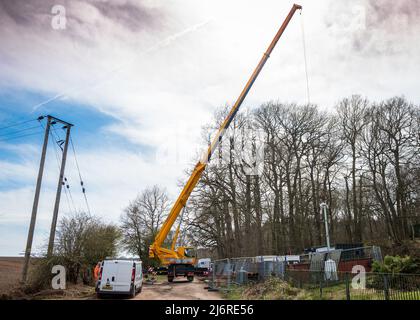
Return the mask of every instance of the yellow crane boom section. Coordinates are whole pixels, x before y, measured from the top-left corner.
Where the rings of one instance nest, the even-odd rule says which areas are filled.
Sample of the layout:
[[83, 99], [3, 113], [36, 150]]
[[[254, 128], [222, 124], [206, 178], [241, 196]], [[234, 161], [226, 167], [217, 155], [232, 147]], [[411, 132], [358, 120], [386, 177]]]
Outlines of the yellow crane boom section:
[[156, 236], [154, 241], [149, 250], [149, 256], [152, 258], [158, 258], [163, 264], [167, 264], [174, 259], [186, 259], [185, 248], [180, 246], [175, 252], [174, 243], [170, 249], [161, 247], [162, 246], [172, 227], [179, 215], [181, 211], [186, 204], [191, 193], [198, 182], [210, 159], [215, 149], [220, 142], [226, 130], [234, 118], [246, 96], [254, 83], [269, 57], [278, 41], [289, 23], [296, 11], [302, 9], [301, 5], [294, 4], [288, 15], [273, 39], [245, 86], [229, 113], [220, 127], [216, 135], [213, 139], [207, 151], [196, 165], [190, 177], [182, 190], [163, 225]]

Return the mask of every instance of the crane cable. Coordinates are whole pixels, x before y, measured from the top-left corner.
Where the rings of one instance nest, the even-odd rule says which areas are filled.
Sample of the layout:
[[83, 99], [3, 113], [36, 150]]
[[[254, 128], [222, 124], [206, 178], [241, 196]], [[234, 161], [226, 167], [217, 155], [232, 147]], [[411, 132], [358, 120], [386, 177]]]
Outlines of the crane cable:
[[306, 80], [307, 98], [307, 102], [309, 106], [311, 100], [310, 97], [309, 81], [308, 70], [307, 58], [306, 45], [305, 33], [304, 24], [304, 20], [302, 14], [302, 10], [300, 11], [301, 23], [302, 42], [303, 50], [304, 60], [305, 72]]

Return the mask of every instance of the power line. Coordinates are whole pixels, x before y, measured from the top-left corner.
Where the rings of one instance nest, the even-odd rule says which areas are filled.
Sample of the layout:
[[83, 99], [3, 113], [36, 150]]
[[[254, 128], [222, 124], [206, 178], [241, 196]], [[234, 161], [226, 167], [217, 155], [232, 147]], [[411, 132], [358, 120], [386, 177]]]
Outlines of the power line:
[[[0, 135], [1, 136], [5, 137], [7, 138], [0, 139], [0, 143], [1, 142], [12, 140], [29, 136], [36, 135], [44, 132], [37, 132], [25, 134], [21, 135], [13, 136], [14, 134], [18, 134], [22, 132], [39, 128], [38, 126], [32, 126], [34, 127], [26, 128], [13, 132], [5, 133]], [[35, 119], [27, 120], [16, 123], [0, 128], [1, 129], [5, 129], [20, 125], [34, 121], [38, 121], [44, 131], [45, 129], [46, 128], [42, 126], [41, 121], [44, 117], [45, 116], [41, 116]], [[12, 138], [7, 136], [12, 135]]]
[[[63, 179], [62, 184], [66, 187], [64, 188], [66, 199], [67, 197], [67, 201], [73, 205], [74, 213], [78, 212], [77, 211], [76, 206], [71, 193], [69, 182], [66, 176], [64, 176]], [[57, 146], [58, 147], [63, 151], [62, 147], [61, 146], [63, 141], [54, 126], [52, 126], [53, 130], [51, 131], [58, 137], [55, 139], [56, 145], [55, 143], [55, 148], [56, 154], [58, 154], [58, 150], [56, 150]], [[60, 164], [59, 157], [57, 157], [58, 170], [60, 171]]]
[[30, 136], [37, 135], [43, 132], [41, 131], [39, 132], [33, 133], [17, 136], [4, 139], [0, 139], [0, 142], [8, 141], [11, 140], [25, 137]]
[[[84, 185], [79, 165], [77, 158], [75, 149], [73, 141], [71, 135], [70, 136], [70, 141], [76, 166], [78, 173], [81, 187], [84, 199], [88, 213], [91, 214], [89, 203]], [[65, 192], [67, 188], [67, 190], [70, 200], [70, 201], [77, 212], [74, 202], [70, 188], [70, 186], [67, 178], [65, 177], [64, 176], [65, 184]], [[54, 126], [52, 126], [53, 130], [51, 131], [57, 136], [57, 140], [56, 140], [58, 147], [62, 148], [61, 147], [61, 146], [64, 142], [64, 140], [62, 139]]]
[[10, 135], [14, 135], [18, 134], [22, 132], [29, 131], [27, 130], [39, 129], [39, 128], [38, 124], [37, 126], [34, 126], [26, 128], [11, 132], [4, 133], [0, 134], [0, 137], [8, 136]]
[[77, 212], [77, 211], [74, 200], [72, 196], [71, 189], [70, 191], [70, 186], [66, 177], [64, 178], [65, 182], [62, 182], [65, 184], [65, 188], [64, 188], [66, 191], [66, 188], [71, 202], [74, 208], [76, 214]]
[[[54, 142], [53, 147], [57, 163], [58, 174], [60, 171], [60, 162], [57, 147], [57, 141], [53, 134], [51, 130], [50, 133], [51, 140], [55, 141], [55, 144]], [[69, 211], [74, 213], [77, 211], [75, 207], [74, 202], [71, 204], [73, 204], [73, 208], [71, 208], [69, 196], [67, 192], [67, 188], [64, 188], [65, 198], [66, 196], [66, 201]], [[44, 127], [41, 122], [40, 123], [42, 127]], [[63, 183], [64, 183], [64, 181], [60, 182]], [[58, 137], [58, 133], [56, 133], [57, 135]]]
[[[63, 181], [60, 182], [65, 185], [64, 191], [67, 202], [68, 207], [70, 211], [76, 213], [76, 207], [72, 197], [71, 198], [70, 189], [67, 178], [65, 176]], [[51, 137], [51, 139], [55, 141], [54, 146], [53, 148], [56, 156], [57, 163], [58, 173], [60, 173], [60, 162], [57, 148], [58, 144], [58, 142], [54, 136], [53, 135], [52, 131], [50, 131]], [[57, 132], [55, 132], [58, 138], [60, 138]], [[71, 208], [70, 202], [73, 206], [73, 208]], [[54, 132], [55, 130], [53, 126]]]
[[[46, 117], [41, 116], [36, 119], [27, 120], [15, 123], [5, 126], [1, 127], [0, 129], [6, 129], [19, 126], [33, 121], [39, 121], [39, 126], [35, 126], [19, 129], [13, 132], [9, 132], [0, 134], [0, 137], [6, 137], [0, 140], [0, 142], [36, 135], [42, 133], [42, 131], [38, 132], [18, 135], [21, 133], [27, 131], [36, 129], [41, 127], [45, 132], [45, 126], [40, 121]], [[55, 142], [53, 147], [57, 163], [58, 169], [60, 171], [60, 159], [57, 147], [61, 148], [62, 151], [64, 149], [60, 146], [65, 142], [61, 138], [54, 125], [57, 122], [52, 122], [52, 130], [48, 131], [51, 138], [51, 140]], [[66, 198], [67, 205], [70, 211], [76, 212], [76, 206], [70, 189], [70, 185], [66, 175], [61, 182], [65, 186], [64, 191]], [[71, 143], [77, 169], [80, 180], [82, 191], [88, 212], [91, 213], [85, 189], [76, 155], [76, 154], [73, 142], [71, 138]]]
[[64, 188], [64, 191], [66, 199], [67, 205], [70, 213], [71, 212], [73, 211], [74, 208], [74, 213], [76, 213], [76, 209], [75, 207], [72, 209], [70, 205], [70, 203], [69, 196], [67, 192], [67, 188]]
[[90, 208], [87, 197], [86, 193], [86, 189], [85, 189], [83, 180], [81, 174], [79, 166], [77, 159], [73, 141], [71, 135], [70, 137], [70, 141], [73, 152], [74, 157], [80, 180], [82, 191], [85, 201], [89, 215], [91, 214]]
[[[68, 208], [70, 212], [73, 212], [71, 211], [76, 212], [75, 206], [73, 202], [73, 208], [71, 208], [69, 196], [67, 192], [67, 188], [64, 188], [64, 191]], [[57, 147], [56, 143], [55, 143], [53, 148], [56, 156], [58, 173], [60, 173], [60, 164], [59, 157], [57, 149]], [[50, 130], [51, 138], [53, 140], [55, 140], [52, 134]], [[64, 181], [60, 182], [63, 183], [64, 183]], [[57, 142], [56, 140], [55, 142]], [[74, 208], [74, 211], [73, 210]]]
[[6, 129], [17, 126], [27, 123], [34, 121], [41, 120], [43, 117], [42, 116], [36, 119], [32, 119], [19, 122], [13, 123], [12, 124], [1, 127], [0, 126], [0, 130]]
[[53, 132], [56, 136], [57, 137], [56, 142], [58, 146], [59, 146], [61, 150], [63, 150], [61, 146], [63, 141], [64, 141], [60, 136], [55, 127], [53, 126], [52, 125]]

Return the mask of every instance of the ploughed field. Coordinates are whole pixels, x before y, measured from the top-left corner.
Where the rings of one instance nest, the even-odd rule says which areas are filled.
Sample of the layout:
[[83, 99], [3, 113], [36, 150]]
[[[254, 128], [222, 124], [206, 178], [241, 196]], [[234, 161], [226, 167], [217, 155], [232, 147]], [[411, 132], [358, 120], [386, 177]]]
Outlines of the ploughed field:
[[21, 278], [21, 275], [24, 259], [23, 257], [0, 257], [0, 295], [5, 294], [9, 292], [14, 288], [19, 285], [19, 282]]

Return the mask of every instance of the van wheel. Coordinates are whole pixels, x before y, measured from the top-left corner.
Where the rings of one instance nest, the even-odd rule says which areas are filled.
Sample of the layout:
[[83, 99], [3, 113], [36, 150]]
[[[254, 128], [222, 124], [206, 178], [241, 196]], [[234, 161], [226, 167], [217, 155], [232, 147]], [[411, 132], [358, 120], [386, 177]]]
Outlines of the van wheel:
[[136, 296], [136, 289], [134, 285], [132, 285], [132, 287], [130, 291], [130, 297], [133, 298]]
[[168, 276], [168, 282], [173, 282], [173, 279], [175, 278], [171, 277]]
[[142, 283], [136, 290], [136, 294], [140, 293], [142, 290]]

